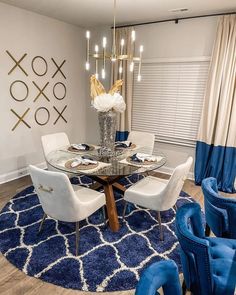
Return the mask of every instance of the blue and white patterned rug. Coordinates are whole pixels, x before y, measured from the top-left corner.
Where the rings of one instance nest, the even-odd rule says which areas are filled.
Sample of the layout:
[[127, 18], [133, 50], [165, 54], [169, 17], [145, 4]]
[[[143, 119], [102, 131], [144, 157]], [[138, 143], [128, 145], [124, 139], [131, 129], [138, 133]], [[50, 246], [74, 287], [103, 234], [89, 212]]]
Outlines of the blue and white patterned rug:
[[[0, 213], [0, 250], [11, 263], [28, 275], [63, 287], [86, 291], [118, 291], [134, 289], [143, 269], [153, 262], [165, 259], [173, 259], [181, 269], [178, 251], [178, 243], [174, 231], [174, 224], [175, 210], [171, 209], [162, 213], [162, 217], [164, 232], [164, 242], [159, 241], [159, 229], [156, 220], [156, 212], [130, 205], [125, 222], [117, 233], [112, 233], [109, 227], [105, 228], [102, 222], [100, 209], [87, 220], [80, 222], [80, 233], [79, 256], [75, 257], [75, 224], [59, 222], [50, 218], [46, 219], [41, 233], [37, 235], [39, 226], [43, 213], [41, 206], [33, 187], [28, 187], [9, 201]], [[123, 208], [122, 195], [115, 193], [116, 201], [120, 222]], [[177, 205], [180, 206], [184, 203], [193, 201], [187, 193], [181, 192]], [[122, 183], [128, 187], [139, 179], [137, 174], [131, 177], [122, 179]], [[76, 181], [85, 185], [91, 184], [91, 180], [84, 175]]]

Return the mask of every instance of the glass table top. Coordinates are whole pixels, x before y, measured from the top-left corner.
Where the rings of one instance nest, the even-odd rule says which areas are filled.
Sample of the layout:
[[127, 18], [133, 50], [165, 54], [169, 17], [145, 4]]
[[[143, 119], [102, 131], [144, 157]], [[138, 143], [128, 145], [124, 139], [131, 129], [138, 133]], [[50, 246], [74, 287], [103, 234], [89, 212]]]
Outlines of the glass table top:
[[[129, 157], [138, 152], [142, 152], [142, 148], [129, 149], [125, 149], [117, 150], [115, 156], [111, 157], [105, 157], [100, 155], [98, 147], [91, 151], [83, 151], [77, 152], [68, 151], [68, 147], [65, 147], [51, 152], [46, 156], [46, 160], [49, 165], [61, 171], [76, 175], [85, 174], [85, 175], [108, 176], [124, 176], [136, 173], [143, 173], [151, 171], [159, 168], [163, 166], [166, 162], [166, 158], [163, 153], [159, 153], [155, 154], [156, 160], [155, 162], [151, 162], [145, 165], [142, 163], [130, 163]], [[78, 156], [88, 158], [93, 160], [98, 161], [98, 166], [90, 170], [88, 166], [82, 165], [86, 168], [81, 169], [77, 168], [73, 168], [67, 164], [70, 161], [75, 160]]]

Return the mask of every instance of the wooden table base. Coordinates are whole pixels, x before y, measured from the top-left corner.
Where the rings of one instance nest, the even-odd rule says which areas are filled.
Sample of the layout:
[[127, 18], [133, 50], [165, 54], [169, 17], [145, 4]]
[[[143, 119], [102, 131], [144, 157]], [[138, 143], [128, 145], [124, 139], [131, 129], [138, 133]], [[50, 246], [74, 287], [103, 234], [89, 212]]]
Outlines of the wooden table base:
[[116, 205], [113, 190], [113, 188], [111, 184], [106, 184], [108, 185], [104, 185], [104, 190], [106, 198], [106, 204], [108, 217], [109, 221], [109, 225], [111, 229], [111, 230], [115, 232], [119, 230], [120, 226], [118, 218]]
[[90, 176], [91, 178], [97, 182], [91, 186], [91, 188], [96, 189], [97, 189], [102, 186], [103, 186], [106, 198], [106, 205], [109, 222], [109, 225], [112, 231], [117, 232], [120, 228], [120, 226], [118, 218], [116, 205], [114, 196], [113, 187], [123, 192], [125, 191], [125, 188], [117, 182], [118, 180], [122, 178], [122, 176], [108, 177], [110, 176]]

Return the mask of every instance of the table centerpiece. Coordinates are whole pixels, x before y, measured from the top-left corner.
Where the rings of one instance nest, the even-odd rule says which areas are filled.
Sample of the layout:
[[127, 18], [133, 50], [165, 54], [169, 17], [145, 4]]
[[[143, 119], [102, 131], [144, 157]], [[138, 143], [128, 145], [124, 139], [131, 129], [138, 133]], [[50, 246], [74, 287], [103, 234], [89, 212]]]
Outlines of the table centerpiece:
[[100, 152], [102, 156], [113, 156], [115, 149], [115, 139], [117, 123], [117, 112], [121, 113], [125, 111], [126, 107], [125, 102], [123, 98], [120, 94], [120, 89], [122, 85], [123, 81], [118, 79], [111, 88], [107, 94], [104, 87], [101, 82], [97, 79], [95, 75], [92, 75], [90, 79], [91, 88], [92, 106], [96, 109], [98, 113], [98, 117], [100, 133], [100, 145], [101, 147]]

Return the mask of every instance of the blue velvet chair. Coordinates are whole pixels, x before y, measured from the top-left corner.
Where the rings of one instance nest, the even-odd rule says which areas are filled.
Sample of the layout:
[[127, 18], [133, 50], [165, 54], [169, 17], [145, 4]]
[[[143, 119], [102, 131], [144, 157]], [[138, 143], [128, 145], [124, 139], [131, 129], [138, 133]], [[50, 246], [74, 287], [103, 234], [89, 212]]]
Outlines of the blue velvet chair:
[[151, 264], [142, 274], [137, 286], [136, 290], [135, 295], [155, 295], [160, 294], [156, 291], [161, 287], [163, 288], [164, 295], [181, 295], [181, 289], [179, 279], [178, 269], [177, 266], [173, 260], [165, 260], [167, 261], [162, 261]]
[[186, 287], [195, 295], [234, 295], [236, 280], [236, 240], [230, 239], [210, 237], [205, 237], [203, 224], [202, 223], [201, 209], [199, 204], [195, 203], [190, 203], [184, 205], [178, 209], [176, 216], [176, 232], [180, 245], [180, 253]]
[[223, 197], [218, 193], [217, 181], [214, 177], [210, 177], [202, 180], [202, 188], [204, 195], [205, 210], [206, 222], [206, 235], [209, 236], [211, 230], [215, 236], [220, 237], [231, 238], [236, 239], [236, 199]]

